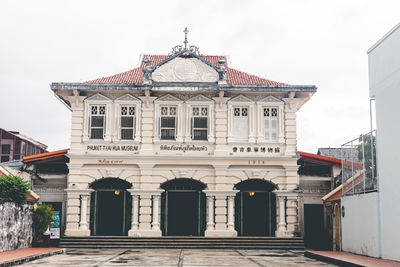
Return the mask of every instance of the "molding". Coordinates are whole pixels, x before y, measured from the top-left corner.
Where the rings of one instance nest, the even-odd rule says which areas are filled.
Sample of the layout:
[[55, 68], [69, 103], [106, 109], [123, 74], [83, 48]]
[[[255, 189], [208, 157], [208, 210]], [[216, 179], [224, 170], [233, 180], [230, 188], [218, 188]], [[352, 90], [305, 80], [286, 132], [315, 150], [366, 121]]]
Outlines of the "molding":
[[153, 196], [153, 195], [157, 196], [162, 195], [160, 194], [166, 190], [160, 189], [149, 190], [133, 189], [127, 189], [128, 192], [132, 194], [130, 195], [137, 195], [141, 196], [144, 195], [148, 196], [149, 195]]
[[207, 196], [236, 196], [237, 193], [241, 191], [239, 190], [203, 190], [202, 193], [203, 191], [206, 195]]
[[277, 190], [275, 191], [271, 191], [278, 197], [287, 197], [298, 196], [302, 194], [302, 191], [300, 190], [295, 190], [291, 191], [285, 190]]
[[169, 102], [174, 103], [179, 102], [179, 103], [183, 102], [182, 100], [170, 94], [165, 94], [167, 95], [164, 95], [154, 100], [154, 102]]
[[102, 103], [98, 101], [112, 101], [111, 99], [99, 93], [97, 93], [85, 99], [85, 101], [91, 102], [93, 101], [97, 103], [97, 102]]
[[84, 195], [89, 196], [90, 194], [91, 193], [95, 191], [96, 190], [90, 189], [78, 189], [68, 188], [63, 190], [66, 192], [68, 193], [66, 194], [73, 194]]

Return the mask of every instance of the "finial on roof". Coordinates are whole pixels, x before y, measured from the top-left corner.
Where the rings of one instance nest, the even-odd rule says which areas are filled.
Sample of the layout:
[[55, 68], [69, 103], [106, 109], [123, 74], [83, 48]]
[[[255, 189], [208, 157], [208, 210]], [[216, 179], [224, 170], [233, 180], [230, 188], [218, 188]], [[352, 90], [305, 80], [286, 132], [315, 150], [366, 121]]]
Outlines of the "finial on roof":
[[187, 39], [187, 35], [189, 31], [186, 26], [184, 31], [183, 31], [185, 34], [185, 38], [184, 43], [185, 49], [187, 49], [187, 45], [188, 43]]
[[148, 57], [146, 57], [144, 61], [145, 65], [143, 69], [144, 76], [143, 83], [144, 84], [151, 84], [152, 82], [151, 74], [153, 70], [153, 67], [152, 69], [151, 64], [152, 60]]
[[219, 75], [219, 79], [218, 84], [225, 84], [227, 83], [226, 78], [226, 73], [227, 71], [225, 67], [226, 60], [222, 57], [218, 60], [219, 66], [218, 71]]

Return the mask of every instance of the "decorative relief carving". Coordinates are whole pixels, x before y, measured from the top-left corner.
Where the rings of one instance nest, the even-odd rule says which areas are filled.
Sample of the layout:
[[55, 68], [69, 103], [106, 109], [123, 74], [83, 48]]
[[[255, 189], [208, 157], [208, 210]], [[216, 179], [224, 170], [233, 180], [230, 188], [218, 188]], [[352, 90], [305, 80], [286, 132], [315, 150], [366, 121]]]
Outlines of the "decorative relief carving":
[[129, 94], [126, 94], [122, 96], [117, 98], [116, 100], [123, 101], [140, 101], [139, 99], [134, 96], [133, 96]]
[[155, 100], [158, 101], [166, 101], [171, 102], [176, 101], [181, 102], [182, 100], [176, 97], [169, 94], [162, 96]]
[[242, 95], [238, 95], [240, 96], [237, 96], [231, 99], [230, 102], [254, 102], [251, 99]]
[[101, 100], [102, 101], [106, 101], [111, 100], [111, 99], [99, 93], [97, 93], [87, 98], [86, 100], [93, 100], [97, 101]]
[[189, 58], [177, 57], [156, 69], [152, 74], [153, 81], [160, 82], [218, 82], [219, 74], [211, 67], [202, 62], [196, 58]]
[[258, 101], [260, 102], [283, 102], [283, 101], [273, 96], [268, 96], [264, 98], [260, 100]]
[[202, 95], [197, 95], [187, 100], [187, 102], [213, 102], [213, 100]]

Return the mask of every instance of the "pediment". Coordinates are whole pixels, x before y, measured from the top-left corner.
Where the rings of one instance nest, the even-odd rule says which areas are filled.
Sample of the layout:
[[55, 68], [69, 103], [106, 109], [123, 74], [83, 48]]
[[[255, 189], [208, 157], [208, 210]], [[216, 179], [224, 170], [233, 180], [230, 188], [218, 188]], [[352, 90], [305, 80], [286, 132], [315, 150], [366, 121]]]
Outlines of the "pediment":
[[254, 102], [251, 99], [242, 95], [238, 95], [240, 96], [237, 96], [229, 100], [229, 102]]
[[205, 96], [201, 95], [197, 95], [187, 100], [186, 102], [213, 102], [213, 100]]
[[115, 101], [140, 101], [140, 99], [139, 99], [134, 96], [130, 94], [126, 94], [116, 99]]
[[111, 99], [99, 93], [97, 93], [85, 99], [85, 101], [111, 101]]
[[276, 102], [283, 102], [283, 101], [271, 95], [269, 96], [268, 96], [258, 101], [259, 102], [269, 102], [267, 103]]
[[219, 78], [218, 72], [213, 68], [204, 62], [194, 57], [176, 57], [155, 69], [152, 73], [152, 80], [156, 82], [217, 82]]
[[168, 94], [163, 96], [162, 96], [155, 100], [157, 102], [164, 102], [162, 101], [169, 102], [181, 102], [183, 101], [178, 98], [172, 95]]

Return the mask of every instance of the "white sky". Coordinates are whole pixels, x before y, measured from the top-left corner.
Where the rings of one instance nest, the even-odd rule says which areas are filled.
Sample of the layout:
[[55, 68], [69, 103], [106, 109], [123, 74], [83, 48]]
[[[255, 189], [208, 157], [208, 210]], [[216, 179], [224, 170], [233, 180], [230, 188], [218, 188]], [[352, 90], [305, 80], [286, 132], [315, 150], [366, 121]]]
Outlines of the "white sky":
[[318, 147], [337, 147], [360, 134], [369, 131], [369, 99], [367, 50], [379, 39], [400, 21], [400, 1], [369, 1], [365, 0], [327, 1], [320, 0], [306, 1], [295, 0], [263, 1], [91, 1], [35, 1], [1, 0], [0, 5], [0, 127], [9, 130], [16, 130], [48, 145], [50, 150], [69, 148], [70, 120], [70, 111], [54, 97], [49, 86], [51, 82], [79, 82], [114, 74], [137, 67], [140, 53], [168, 54], [173, 46], [182, 43], [184, 26], [189, 28], [189, 43], [198, 46], [203, 54], [229, 54], [231, 67], [273, 80], [293, 84], [317, 85], [318, 91], [298, 113], [298, 150], [316, 153]]

